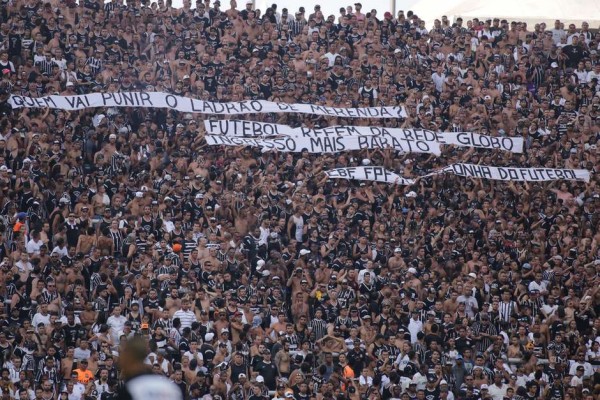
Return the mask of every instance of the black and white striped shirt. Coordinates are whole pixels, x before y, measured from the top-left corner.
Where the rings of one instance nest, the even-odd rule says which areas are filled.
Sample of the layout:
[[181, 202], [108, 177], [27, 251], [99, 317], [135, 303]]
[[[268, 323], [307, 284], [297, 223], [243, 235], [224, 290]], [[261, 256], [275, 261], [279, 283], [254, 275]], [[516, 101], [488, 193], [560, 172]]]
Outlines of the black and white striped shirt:
[[147, 242], [138, 237], [136, 237], [135, 246], [136, 244], [137, 253], [145, 253], [147, 249]]
[[197, 241], [192, 239], [185, 239], [183, 243], [183, 254], [185, 259], [188, 259], [191, 253], [197, 246]]
[[49, 304], [53, 301], [58, 298], [58, 294], [56, 293], [52, 293], [48, 292], [50, 291], [44, 290], [41, 295], [40, 294], [43, 303]]
[[118, 155], [115, 151], [111, 157], [109, 166], [106, 172], [107, 175], [111, 176], [115, 176], [120, 173], [124, 158], [119, 153]]
[[96, 289], [102, 282], [100, 274], [96, 272], [97, 273], [93, 273], [90, 279], [90, 288], [91, 292], [94, 292]]
[[294, 37], [302, 33], [303, 29], [306, 24], [307, 23], [303, 20], [293, 20], [288, 23], [289, 27], [289, 31], [292, 37]]
[[309, 322], [308, 326], [315, 334], [315, 340], [318, 340], [322, 338], [327, 335], [327, 322], [324, 320], [315, 318]]
[[114, 253], [116, 254], [120, 254], [123, 246], [123, 236], [121, 232], [122, 231], [117, 230], [116, 232], [111, 230], [109, 233], [114, 245]]
[[501, 321], [509, 322], [511, 316], [515, 309], [515, 302], [511, 300], [512, 301], [506, 302], [503, 301], [499, 303], [499, 316]]
[[86, 65], [90, 65], [92, 72], [94, 76], [99, 73], [102, 68], [103, 65], [103, 61], [94, 57], [89, 57], [86, 61]]
[[40, 61], [39, 61], [35, 64], [39, 69], [40, 73], [50, 76], [52, 73], [53, 66], [55, 65], [53, 61], [45, 59]]
[[[484, 333], [492, 336], [496, 336], [499, 334], [493, 324], [489, 323], [485, 325], [478, 321], [473, 324], [473, 334], [478, 337], [480, 333]], [[479, 352], [483, 352], [487, 350], [493, 343], [493, 339], [489, 337], [482, 337], [476, 344], [476, 348]]]

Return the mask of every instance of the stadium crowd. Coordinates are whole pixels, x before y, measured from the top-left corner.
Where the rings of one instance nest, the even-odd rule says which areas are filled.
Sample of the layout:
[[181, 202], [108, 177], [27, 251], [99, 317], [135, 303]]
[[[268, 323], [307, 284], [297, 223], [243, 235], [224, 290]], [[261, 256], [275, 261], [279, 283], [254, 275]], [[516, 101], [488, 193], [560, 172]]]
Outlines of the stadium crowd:
[[[147, 367], [178, 384], [186, 400], [575, 399], [600, 399], [600, 193], [598, 169], [600, 165], [600, 35], [586, 24], [565, 26], [558, 20], [551, 26], [493, 19], [449, 21], [445, 16], [428, 27], [413, 12], [379, 13], [357, 3], [327, 17], [320, 9], [255, 9], [253, 2], [185, 1], [182, 9], [174, 9], [167, 0], [55, 1], [22, 0], [1, 2], [0, 45], [0, 297], [0, 355], [2, 400], [112, 400], [120, 386], [119, 347], [129, 336], [142, 335], [148, 339]], [[441, 156], [397, 153], [389, 149], [331, 154], [281, 153], [253, 148], [206, 146], [204, 118], [226, 118], [147, 108], [90, 108], [74, 112], [45, 108], [12, 108], [7, 101], [9, 94], [32, 96], [122, 91], [159, 91], [219, 102], [257, 99], [347, 107], [405, 105], [407, 118], [368, 120], [293, 114], [251, 114], [234, 118], [308, 127], [347, 125], [402, 127], [523, 137], [527, 141], [524, 155], [445, 145]], [[421, 179], [411, 186], [326, 179], [324, 169], [378, 164], [411, 179], [453, 162], [522, 167], [584, 168], [593, 172], [591, 182], [562, 181], [545, 183], [481, 180], [442, 175]]]

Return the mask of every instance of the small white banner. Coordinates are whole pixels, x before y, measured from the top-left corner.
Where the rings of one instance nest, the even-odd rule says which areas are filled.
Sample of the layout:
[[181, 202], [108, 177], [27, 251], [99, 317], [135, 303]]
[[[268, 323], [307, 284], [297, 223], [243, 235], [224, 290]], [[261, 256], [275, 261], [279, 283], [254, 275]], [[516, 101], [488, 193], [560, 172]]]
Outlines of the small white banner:
[[589, 183], [590, 177], [590, 171], [582, 169], [563, 169], [541, 168], [500, 167], [460, 163], [455, 163], [443, 168], [442, 172], [448, 172], [460, 176], [475, 178], [509, 181], [519, 181], [536, 182], [560, 180], [582, 180]]
[[365, 166], [359, 167], [338, 168], [325, 171], [325, 174], [331, 179], [365, 180], [370, 181], [382, 182], [401, 185], [410, 185], [416, 182], [412, 179], [406, 179], [389, 170], [379, 166]]

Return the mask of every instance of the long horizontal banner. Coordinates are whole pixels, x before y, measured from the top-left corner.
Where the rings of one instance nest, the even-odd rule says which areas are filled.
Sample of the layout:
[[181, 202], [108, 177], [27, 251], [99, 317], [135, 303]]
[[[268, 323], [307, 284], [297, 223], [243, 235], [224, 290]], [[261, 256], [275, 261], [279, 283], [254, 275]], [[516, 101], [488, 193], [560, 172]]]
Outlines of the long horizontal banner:
[[211, 102], [160, 92], [119, 92], [117, 93], [93, 93], [85, 95], [64, 96], [53, 95], [36, 98], [16, 95], [11, 95], [9, 102], [13, 108], [27, 107], [32, 108], [49, 108], [67, 110], [79, 110], [97, 107], [133, 107], [166, 108], [182, 112], [231, 115], [261, 113], [296, 113], [349, 118], [403, 118], [407, 116], [403, 107], [338, 108], [309, 104], [294, 104], [282, 103], [259, 100], [223, 103]]
[[445, 173], [449, 173], [465, 177], [509, 181], [520, 181], [535, 182], [561, 180], [582, 180], [589, 183], [590, 173], [588, 170], [572, 169], [528, 168], [487, 166], [471, 164], [455, 163], [415, 179], [404, 178], [382, 167], [376, 166], [338, 168], [324, 171], [327, 176], [332, 179], [365, 180], [390, 183], [390, 184], [409, 185], [416, 183], [417, 180]]
[[416, 183], [413, 179], [406, 179], [389, 170], [379, 166], [363, 166], [365, 167], [360, 167], [338, 168], [325, 171], [325, 174], [331, 179], [338, 179], [361, 180], [383, 182], [392, 184], [409, 185]]
[[351, 136], [329, 137], [301, 137], [287, 136], [267, 139], [259, 138], [252, 138], [236, 137], [220, 135], [206, 135], [205, 138], [208, 145], [243, 146], [261, 147], [264, 150], [275, 150], [283, 152], [301, 152], [306, 149], [309, 153], [334, 153], [346, 151], [369, 149], [392, 149], [409, 153], [429, 153], [437, 155], [441, 155], [439, 142], [431, 142], [399, 139], [380, 136]]
[[582, 180], [589, 183], [590, 177], [590, 171], [582, 169], [563, 169], [541, 168], [500, 167], [460, 163], [455, 163], [443, 168], [442, 172], [448, 172], [460, 176], [475, 178], [509, 181], [520, 181], [535, 182], [561, 180]]
[[286, 125], [240, 120], [205, 120], [206, 133], [213, 134], [240, 137], [263, 137], [288, 136], [312, 138], [317, 137], [364, 136], [385, 136], [405, 140], [419, 140], [429, 142], [435, 142], [445, 145], [454, 145], [464, 147], [473, 147], [494, 150], [498, 149], [518, 153], [523, 153], [524, 139], [517, 137], [495, 137], [467, 132], [436, 132], [431, 130], [391, 128], [368, 126], [335, 126], [313, 129], [301, 127], [295, 128]]
[[312, 129], [308, 128], [294, 128], [288, 125], [268, 123], [255, 121], [241, 120], [211, 120], [204, 121], [206, 131], [210, 134], [243, 137], [263, 137], [267, 138], [275, 136], [301, 136], [308, 137], [331, 136], [368, 136], [379, 135], [379, 132], [369, 133], [364, 132], [363, 127], [350, 127], [353, 128], [362, 128], [355, 131], [345, 126], [334, 126], [323, 128]]

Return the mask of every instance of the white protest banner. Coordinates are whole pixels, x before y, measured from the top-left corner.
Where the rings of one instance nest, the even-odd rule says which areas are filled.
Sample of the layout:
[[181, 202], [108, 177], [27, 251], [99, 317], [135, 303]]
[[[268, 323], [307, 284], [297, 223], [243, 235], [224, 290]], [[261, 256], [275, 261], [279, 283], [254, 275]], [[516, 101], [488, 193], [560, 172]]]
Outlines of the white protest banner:
[[493, 150], [499, 149], [516, 153], [523, 153], [524, 138], [516, 137], [495, 137], [468, 132], [437, 132], [429, 130], [417, 129], [390, 128], [370, 126], [335, 126], [312, 129], [300, 127], [296, 129], [286, 125], [265, 123], [252, 121], [228, 120], [205, 120], [205, 127], [208, 133], [235, 136], [265, 137], [272, 136], [332, 137], [339, 136], [379, 136], [407, 140], [418, 140], [456, 146], [481, 148]]
[[409, 185], [416, 183], [413, 179], [406, 179], [389, 170], [379, 166], [364, 166], [362, 167], [358, 167], [338, 168], [324, 171], [327, 176], [331, 179], [338, 179], [361, 180], [383, 182], [392, 184]]
[[243, 120], [204, 120], [205, 128], [208, 134], [242, 137], [261, 137], [284, 136], [291, 136], [296, 137], [300, 136], [307, 137], [338, 136], [371, 136], [378, 135], [381, 133], [375, 132], [371, 133], [364, 130], [365, 127], [341, 126], [334, 126], [323, 128], [310, 129], [308, 128], [296, 128], [286, 125]]
[[429, 130], [419, 129], [409, 129], [376, 127], [366, 127], [371, 134], [376, 133], [393, 136], [399, 139], [433, 141], [445, 145], [454, 145], [462, 147], [472, 147], [493, 150], [503, 150], [515, 153], [523, 153], [524, 138], [498, 137], [488, 136], [470, 132], [437, 132]]
[[241, 120], [222, 120], [206, 119], [204, 122], [206, 133], [213, 135], [222, 135], [238, 137], [262, 137], [285, 136], [296, 136], [297, 129], [287, 125], [267, 123], [255, 121]]
[[221, 135], [206, 135], [205, 138], [209, 145], [244, 146], [249, 146], [260, 147], [264, 150], [277, 150], [283, 152], [301, 152], [305, 149], [310, 153], [335, 153], [345, 151], [369, 149], [384, 149], [391, 148], [395, 150], [410, 153], [428, 153], [437, 155], [441, 155], [439, 143], [434, 142], [416, 141], [406, 140], [376, 136], [352, 136], [330, 137], [305, 137], [285, 136], [265, 139], [261, 138], [250, 138], [236, 137]]
[[539, 168], [500, 167], [459, 163], [455, 163], [443, 168], [442, 171], [452, 173], [459, 176], [487, 179], [509, 181], [518, 181], [537, 182], [559, 180], [582, 180], [589, 183], [590, 177], [590, 171], [581, 169], [563, 169]]
[[502, 150], [514, 153], [523, 153], [524, 139], [520, 137], [497, 137], [468, 132], [443, 132], [438, 134], [438, 137], [441, 143], [451, 145], [455, 145], [461, 147], [470, 147], [487, 149], [492, 150]]
[[93, 93], [85, 95], [64, 96], [53, 95], [36, 98], [16, 95], [11, 95], [9, 102], [13, 108], [27, 107], [32, 108], [49, 108], [67, 110], [79, 110], [97, 107], [133, 107], [166, 108], [182, 112], [231, 115], [261, 113], [296, 113], [349, 118], [401, 118], [407, 115], [403, 107], [339, 108], [308, 104], [294, 104], [282, 103], [259, 100], [223, 103], [211, 102], [160, 92], [118, 92], [114, 93]]

